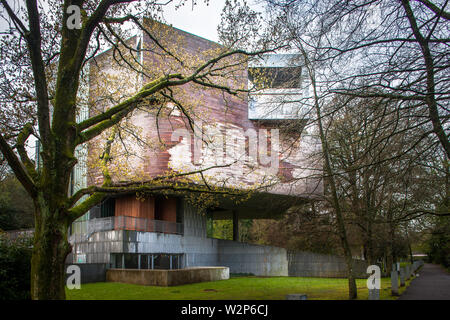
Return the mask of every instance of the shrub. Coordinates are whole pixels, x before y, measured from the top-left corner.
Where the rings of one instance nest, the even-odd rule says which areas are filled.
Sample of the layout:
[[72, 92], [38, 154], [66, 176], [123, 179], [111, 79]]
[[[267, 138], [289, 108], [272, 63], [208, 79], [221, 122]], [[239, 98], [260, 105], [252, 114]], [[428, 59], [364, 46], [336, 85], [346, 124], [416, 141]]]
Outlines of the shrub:
[[4, 233], [0, 233], [0, 300], [23, 300], [30, 299], [30, 275], [31, 265], [32, 239], [28, 237], [20, 237], [13, 241], [9, 240]]

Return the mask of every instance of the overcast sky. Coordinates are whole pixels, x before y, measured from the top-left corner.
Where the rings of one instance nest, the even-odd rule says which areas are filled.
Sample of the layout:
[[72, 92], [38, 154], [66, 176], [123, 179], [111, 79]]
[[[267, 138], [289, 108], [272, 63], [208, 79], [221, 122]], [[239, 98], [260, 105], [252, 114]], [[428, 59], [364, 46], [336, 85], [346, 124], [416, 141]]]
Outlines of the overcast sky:
[[225, 0], [211, 0], [209, 5], [207, 5], [202, 1], [197, 4], [193, 9], [189, 2], [180, 9], [176, 10], [174, 4], [168, 5], [164, 11], [164, 16], [168, 23], [172, 24], [175, 27], [210, 40], [218, 41], [217, 28], [220, 22], [221, 14], [223, 8], [225, 4]]
[[[218, 41], [217, 28], [220, 22], [221, 12], [225, 4], [225, 0], [210, 0], [209, 5], [206, 5], [203, 0], [200, 0], [196, 6], [192, 7], [190, 0], [182, 7], [176, 10], [175, 9], [175, 5], [179, 2], [178, 0], [169, 4], [164, 7], [164, 16], [167, 22], [175, 27], [213, 41]], [[7, 0], [13, 9], [17, 7], [20, 2], [23, 7], [23, 0]], [[3, 19], [0, 19], [0, 30], [4, 30], [7, 25]], [[0, 5], [0, 11], [3, 11], [3, 7]]]

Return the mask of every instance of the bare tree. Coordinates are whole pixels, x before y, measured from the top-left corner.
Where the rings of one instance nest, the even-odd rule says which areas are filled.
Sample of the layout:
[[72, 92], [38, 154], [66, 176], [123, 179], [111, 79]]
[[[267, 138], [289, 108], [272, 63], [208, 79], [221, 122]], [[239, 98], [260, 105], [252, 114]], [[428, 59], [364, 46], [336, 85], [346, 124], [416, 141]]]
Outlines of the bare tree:
[[[139, 184], [115, 182], [110, 166], [115, 141], [119, 144], [123, 135], [133, 136], [133, 130], [127, 130], [126, 122], [136, 110], [158, 110], [161, 101], [169, 101], [185, 115], [188, 123], [190, 115], [176, 95], [177, 89], [187, 84], [222, 91], [224, 95], [237, 95], [246, 88], [234, 87], [232, 80], [249, 54], [243, 50], [232, 50], [219, 46], [199, 59], [187, 56], [168, 47], [164, 33], [155, 33], [145, 25], [145, 17], [158, 20], [164, 5], [158, 1], [109, 0], [47, 1], [44, 8], [35, 0], [28, 0], [13, 7], [9, 1], [1, 0], [2, 14], [11, 27], [2, 34], [1, 51], [0, 150], [14, 173], [33, 200], [35, 209], [35, 230], [31, 276], [32, 299], [64, 299], [64, 262], [71, 249], [68, 239], [68, 229], [72, 222], [112, 193], [146, 192], [150, 193], [165, 190], [228, 194], [229, 190], [177, 180], [188, 177], [188, 173], [173, 174], [153, 180], [143, 181]], [[112, 47], [112, 65], [118, 69], [125, 68], [134, 85], [123, 91], [118, 90], [108, 96], [98, 96], [96, 101], [89, 101], [81, 94], [87, 75], [84, 70], [105, 47]], [[68, 192], [72, 170], [78, 161], [75, 149], [93, 140], [98, 144], [103, 146], [98, 165], [103, 176], [101, 185], [92, 185], [82, 189], [72, 195]], [[130, 29], [124, 28], [127, 24], [143, 32], [150, 40], [150, 46], [139, 49], [129, 43]], [[34, 135], [40, 144], [39, 167], [27, 156], [26, 141]], [[170, 61], [170, 66], [145, 65], [137, 59], [140, 50], [156, 54], [162, 62]], [[77, 116], [83, 103], [90, 107], [89, 117], [80, 120]], [[81, 13], [81, 21], [78, 27], [73, 12], [78, 8]], [[133, 81], [134, 76], [144, 79], [139, 89]], [[113, 77], [104, 78], [103, 86], [107, 87]], [[202, 175], [201, 170], [192, 174]]]
[[[448, 135], [449, 92], [448, 61], [448, 16], [447, 1], [434, 2], [430, 1], [368, 1], [364, 0], [346, 1], [272, 1], [267, 1], [273, 15], [283, 22], [280, 26], [290, 31], [290, 37], [308, 48], [315, 49], [318, 54], [317, 59], [322, 62], [328, 77], [327, 82], [323, 84], [327, 91], [352, 96], [385, 98], [399, 102], [399, 108], [413, 110], [417, 117], [427, 120], [426, 129], [437, 138], [449, 159], [450, 153], [450, 145]], [[320, 43], [313, 40], [321, 38]]]

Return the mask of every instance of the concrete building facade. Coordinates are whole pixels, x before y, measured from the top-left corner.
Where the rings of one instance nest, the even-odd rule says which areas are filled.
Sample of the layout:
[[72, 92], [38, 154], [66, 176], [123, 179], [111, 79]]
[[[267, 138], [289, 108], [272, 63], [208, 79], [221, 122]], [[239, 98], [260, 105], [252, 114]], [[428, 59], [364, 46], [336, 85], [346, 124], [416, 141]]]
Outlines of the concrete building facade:
[[[313, 174], [322, 164], [315, 155], [321, 149], [313, 127], [308, 125], [307, 113], [299, 100], [309, 94], [310, 87], [299, 55], [267, 54], [238, 66], [233, 72], [232, 87], [245, 89], [242, 95], [227, 94], [220, 90], [194, 84], [186, 84], [175, 95], [186, 103], [186, 111], [195, 124], [186, 123], [186, 116], [175, 104], [175, 99], [158, 104], [158, 100], [148, 102], [147, 110], [134, 112], [128, 119], [132, 133], [122, 139], [136, 156], [131, 156], [123, 163], [111, 163], [113, 180], [117, 182], [132, 181], [139, 183], [170, 173], [192, 172], [209, 168], [202, 176], [214, 187], [252, 190], [243, 202], [218, 195], [211, 204], [199, 203], [200, 210], [187, 194], [162, 192], [142, 195], [131, 194], [109, 197], [72, 225], [70, 239], [73, 249], [67, 260], [68, 264], [97, 266], [97, 278], [101, 281], [107, 268], [138, 269], [175, 269], [202, 266], [226, 266], [234, 273], [274, 276], [305, 275], [312, 276], [344, 276], [345, 262], [340, 258], [303, 253], [289, 253], [285, 249], [239, 242], [238, 220], [243, 219], [276, 218], [282, 215], [291, 207], [319, 198], [323, 193], [322, 180]], [[128, 40], [127, 44], [138, 49], [136, 59], [154, 74], [136, 73], [110, 62], [116, 58], [113, 48], [95, 57], [90, 65], [88, 87], [89, 109], [80, 113], [81, 118], [109, 108], [103, 97], [114, 88], [120, 95], [135, 91], [155, 77], [173, 72], [173, 65], [161, 57], [161, 52], [146, 32], [142, 32]], [[207, 59], [224, 49], [218, 44], [177, 29], [148, 20], [144, 23], [155, 37], [162, 39], [168, 51], [176, 52], [187, 61]], [[72, 193], [89, 184], [101, 184], [104, 179], [95, 163], [101, 154], [102, 136], [90, 143], [79, 148], [84, 160], [78, 163], [73, 173]], [[207, 234], [207, 219], [229, 219], [234, 221], [234, 241], [209, 238]], [[155, 148], [138, 146], [132, 142], [132, 134], [138, 132], [149, 141], [160, 141]], [[263, 74], [270, 83], [262, 87], [255, 80], [255, 74]], [[293, 121], [304, 124], [295, 132], [284, 130]], [[223, 154], [235, 156], [230, 164], [224, 163]], [[365, 263], [356, 266], [363, 271]], [[223, 145], [216, 137], [226, 141]], [[236, 60], [226, 60], [230, 65]]]

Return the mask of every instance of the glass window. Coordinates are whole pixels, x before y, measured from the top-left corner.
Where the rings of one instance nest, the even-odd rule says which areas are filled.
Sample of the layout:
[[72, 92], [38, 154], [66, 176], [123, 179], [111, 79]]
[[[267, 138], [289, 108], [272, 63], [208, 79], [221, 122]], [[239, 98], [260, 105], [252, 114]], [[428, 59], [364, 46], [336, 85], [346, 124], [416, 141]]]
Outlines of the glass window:
[[128, 269], [138, 269], [138, 254], [124, 254], [125, 268]]
[[148, 258], [150, 257], [147, 255], [141, 255], [140, 261], [141, 265], [140, 264], [140, 269], [149, 269]]
[[167, 254], [157, 254], [159, 255], [155, 255], [154, 264], [154, 269], [170, 269], [170, 256]]
[[115, 215], [115, 199], [111, 198], [109, 198], [101, 203], [101, 217], [110, 217]]
[[[139, 269], [139, 261], [140, 263], [140, 269], [152, 269], [152, 255], [153, 257], [153, 263], [154, 269], [170, 269], [171, 266], [173, 270], [182, 268], [182, 254], [147, 254], [127, 253], [123, 254], [119, 253], [111, 253], [111, 268], [118, 268], [135, 269]], [[125, 265], [123, 267], [123, 261]]]
[[301, 67], [252, 67], [248, 69], [248, 75], [249, 79], [255, 87], [255, 89], [276, 88], [301, 88]]

